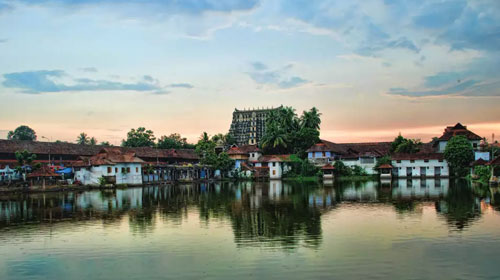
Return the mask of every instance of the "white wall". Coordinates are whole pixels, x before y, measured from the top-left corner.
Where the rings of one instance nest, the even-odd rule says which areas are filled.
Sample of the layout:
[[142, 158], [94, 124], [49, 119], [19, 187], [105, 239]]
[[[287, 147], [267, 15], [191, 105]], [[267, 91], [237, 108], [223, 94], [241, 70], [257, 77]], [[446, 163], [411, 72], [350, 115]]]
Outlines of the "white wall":
[[440, 167], [440, 177], [449, 177], [449, 168], [446, 160], [440, 161], [436, 159], [432, 159], [427, 162], [424, 160], [414, 160], [413, 162], [410, 160], [402, 160], [399, 162], [396, 160], [392, 160], [392, 165], [394, 168], [398, 168], [398, 172], [396, 176], [401, 177], [407, 177], [407, 167], [411, 168], [411, 177], [419, 177], [422, 175], [420, 171], [420, 167], [425, 167], [425, 176], [430, 177], [435, 177], [435, 167]]
[[283, 170], [280, 162], [270, 162], [268, 163], [270, 174], [270, 179], [281, 179], [283, 172]]
[[365, 170], [367, 174], [371, 175], [375, 174], [379, 174], [378, 173], [374, 168], [376, 164], [376, 159], [377, 158], [373, 157], [373, 163], [361, 163], [361, 159], [359, 158], [356, 160], [350, 160], [340, 159], [341, 162], [345, 165], [351, 167], [356, 166], [356, 165], [361, 167]]
[[[126, 184], [137, 185], [142, 184], [142, 168], [140, 163], [122, 163], [114, 165], [109, 165], [93, 166], [88, 169], [82, 169], [75, 172], [75, 179], [81, 182], [85, 185], [99, 185], [99, 179], [103, 176], [115, 176], [116, 180], [116, 184]], [[127, 170], [128, 167], [131, 171], [126, 173], [122, 172], [123, 169]], [[108, 173], [108, 167], [111, 169]]]

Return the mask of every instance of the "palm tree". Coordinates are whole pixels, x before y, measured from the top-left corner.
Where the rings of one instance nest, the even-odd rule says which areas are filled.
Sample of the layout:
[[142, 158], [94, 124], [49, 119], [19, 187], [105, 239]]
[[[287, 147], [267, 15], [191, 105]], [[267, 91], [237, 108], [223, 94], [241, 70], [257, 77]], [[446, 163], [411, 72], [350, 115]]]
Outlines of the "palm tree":
[[321, 113], [316, 109], [318, 108], [313, 107], [308, 111], [304, 111], [301, 120], [301, 127], [317, 129], [318, 130], [320, 129], [321, 119], [320, 120]]
[[275, 152], [280, 153], [285, 151], [288, 146], [287, 141], [288, 141], [286, 133], [275, 125], [272, 125], [266, 129], [266, 133], [262, 140], [262, 144], [261, 145], [263, 149], [274, 153]]
[[90, 144], [89, 143], [89, 138], [87, 134], [83, 132], [77, 137], [76, 143], [82, 145]]
[[90, 138], [89, 143], [89, 145], [97, 145], [97, 139], [95, 137], [91, 137], [93, 138]]

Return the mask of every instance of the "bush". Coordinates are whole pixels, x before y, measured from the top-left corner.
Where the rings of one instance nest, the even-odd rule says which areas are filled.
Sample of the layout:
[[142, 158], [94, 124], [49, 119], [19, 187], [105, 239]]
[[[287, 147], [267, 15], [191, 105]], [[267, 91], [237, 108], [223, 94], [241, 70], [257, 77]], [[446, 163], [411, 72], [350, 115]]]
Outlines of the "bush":
[[346, 166], [343, 162], [339, 161], [335, 161], [334, 165], [336, 174], [340, 176], [352, 176], [353, 171], [352, 170], [352, 169]]
[[98, 179], [99, 185], [100, 187], [101, 185], [101, 187], [106, 185], [107, 181], [105, 177], [103, 176]]
[[491, 167], [489, 166], [476, 166], [474, 170], [474, 174], [478, 176], [478, 180], [484, 183], [488, 183], [491, 175]]
[[367, 173], [364, 168], [360, 167], [362, 166], [354, 165], [356, 166], [352, 166], [352, 174], [355, 176], [366, 176], [367, 174]]

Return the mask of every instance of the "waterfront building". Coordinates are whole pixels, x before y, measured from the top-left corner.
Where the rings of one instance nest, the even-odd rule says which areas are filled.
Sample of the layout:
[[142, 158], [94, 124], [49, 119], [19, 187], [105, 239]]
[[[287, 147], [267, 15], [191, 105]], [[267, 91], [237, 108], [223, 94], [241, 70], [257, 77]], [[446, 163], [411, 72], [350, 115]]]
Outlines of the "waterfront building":
[[447, 161], [443, 157], [443, 153], [417, 153], [415, 154], [395, 154], [391, 156], [391, 164], [393, 167], [392, 176], [402, 178], [429, 177], [449, 177], [449, 167]]
[[[447, 126], [444, 130], [443, 134], [438, 138], [434, 145], [436, 146], [438, 153], [444, 153], [447, 144], [450, 139], [455, 136], [461, 135], [466, 137], [471, 143], [475, 151], [479, 149], [480, 143], [483, 138], [479, 136], [466, 128], [468, 127], [461, 124], [462, 123], [458, 123], [454, 126]], [[484, 160], [489, 160], [488, 158]]]
[[385, 155], [389, 154], [390, 146], [391, 142], [379, 142], [357, 143], [335, 143], [324, 140], [321, 140], [320, 142], [314, 145], [307, 150], [308, 160], [315, 165], [319, 167], [323, 166], [326, 164], [332, 164], [337, 160], [341, 161], [348, 167], [359, 166], [365, 170], [367, 174], [375, 174], [378, 172], [374, 170], [377, 158], [379, 158]]
[[142, 184], [142, 165], [144, 161], [136, 156], [135, 152], [124, 152], [118, 148], [103, 148], [100, 152], [93, 156], [88, 158], [83, 158], [79, 161], [73, 164], [75, 171], [75, 179], [85, 185], [99, 185], [101, 178], [105, 179], [106, 183], [117, 184], [122, 184], [137, 185]]
[[270, 111], [275, 110], [282, 107], [272, 108], [271, 109], [265, 108], [250, 109], [240, 110], [235, 108], [233, 115], [232, 122], [230, 128], [229, 133], [235, 140], [238, 146], [249, 145], [256, 145], [260, 144], [260, 139], [264, 136], [266, 124], [266, 118]]
[[260, 178], [264, 177], [272, 179], [280, 179], [284, 174], [290, 170], [290, 166], [288, 163], [290, 160], [290, 155], [263, 155], [260, 149], [255, 145], [244, 145], [240, 147], [234, 146], [229, 149], [228, 152], [229, 157], [236, 161], [235, 162], [234, 171], [240, 172], [240, 176], [249, 177], [253, 175]]

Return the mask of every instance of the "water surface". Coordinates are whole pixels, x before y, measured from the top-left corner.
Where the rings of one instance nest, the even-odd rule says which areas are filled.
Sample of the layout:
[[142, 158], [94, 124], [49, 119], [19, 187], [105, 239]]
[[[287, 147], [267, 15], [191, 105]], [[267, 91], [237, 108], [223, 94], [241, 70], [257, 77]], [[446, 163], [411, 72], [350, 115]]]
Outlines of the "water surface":
[[496, 202], [500, 200], [496, 189], [471, 187], [465, 182], [450, 182], [446, 180], [400, 180], [392, 182], [336, 182], [332, 185], [283, 183], [279, 181], [264, 183], [225, 183], [133, 188], [124, 190], [53, 193], [0, 197], [0, 279], [279, 279], [500, 279], [500, 208]]

